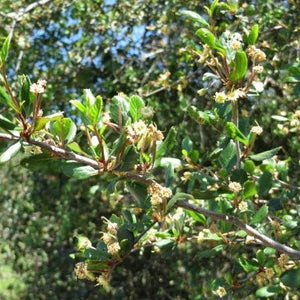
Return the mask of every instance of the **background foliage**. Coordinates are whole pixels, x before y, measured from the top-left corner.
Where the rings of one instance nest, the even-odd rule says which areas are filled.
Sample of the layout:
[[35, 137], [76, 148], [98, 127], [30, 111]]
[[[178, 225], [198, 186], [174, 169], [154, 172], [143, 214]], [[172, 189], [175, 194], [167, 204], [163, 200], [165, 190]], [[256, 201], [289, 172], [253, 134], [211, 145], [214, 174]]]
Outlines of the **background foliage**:
[[[60, 1], [47, 1], [17, 18], [17, 13], [35, 1], [7, 1], [3, 0], [0, 5], [1, 20], [0, 33], [5, 37], [14, 25], [12, 48], [8, 62], [8, 73], [12, 83], [16, 74], [29, 74], [34, 82], [38, 79], [46, 79], [48, 83], [43, 109], [50, 113], [59, 109], [71, 116], [74, 112], [68, 100], [80, 97], [84, 88], [91, 88], [95, 94], [101, 94], [104, 99], [109, 99], [119, 92], [141, 95], [156, 110], [155, 121], [160, 129], [167, 131], [175, 123], [178, 129], [177, 142], [180, 146], [185, 135], [194, 141], [193, 149], [199, 149], [200, 155], [214, 148], [217, 140], [207, 125], [197, 124], [187, 115], [187, 108], [194, 105], [203, 111], [212, 108], [212, 97], [219, 86], [209, 84], [201, 78], [209, 70], [199, 66], [189, 50], [195, 46], [194, 25], [179, 14], [180, 10], [187, 9], [205, 15], [204, 0], [199, 6], [199, 1]], [[93, 283], [77, 281], [73, 273], [74, 261], [68, 257], [74, 247], [72, 237], [78, 233], [88, 236], [91, 240], [99, 238], [102, 224], [101, 217], [121, 212], [122, 204], [118, 194], [110, 194], [95, 178], [89, 179], [83, 184], [58, 172], [55, 164], [29, 170], [19, 167], [20, 157], [16, 157], [9, 165], [1, 165], [0, 205], [1, 209], [0, 240], [0, 296], [9, 299], [99, 299]], [[300, 116], [295, 114], [299, 108], [299, 77], [300, 71], [299, 50], [299, 4], [295, 1], [253, 1], [239, 3], [237, 16], [219, 15], [216, 21], [220, 27], [238, 29], [258, 23], [260, 27], [259, 43], [267, 55], [264, 73], [264, 94], [250, 103], [245, 103], [243, 108], [252, 119], [263, 125], [264, 133], [255, 146], [258, 153], [282, 145], [279, 158], [288, 162], [289, 168], [286, 178], [293, 185], [299, 185], [299, 130]], [[196, 254], [207, 247], [195, 241], [188, 241], [179, 245], [172, 257], [146, 249], [143, 255], [136, 254], [128, 258], [124, 264], [116, 269], [112, 282], [113, 290], [108, 294], [103, 294], [103, 299], [145, 298], [156, 297], [174, 299], [202, 298], [207, 299], [211, 288], [209, 278], [214, 276], [220, 281], [228, 269], [240, 270], [240, 265], [229, 265], [230, 258], [234, 257], [234, 253], [223, 252], [209, 260]], [[299, 219], [299, 208], [295, 208], [281, 213], [288, 219]], [[248, 292], [237, 289], [235, 297], [255, 294], [255, 287], [248, 286]], [[169, 156], [181, 157], [181, 146], [173, 149]], [[299, 194], [285, 194], [286, 198], [299, 200]], [[1, 113], [9, 113], [4, 106], [0, 106]], [[296, 244], [300, 231], [295, 231]], [[1, 140], [0, 148], [6, 145]], [[205, 93], [198, 90], [207, 89]]]

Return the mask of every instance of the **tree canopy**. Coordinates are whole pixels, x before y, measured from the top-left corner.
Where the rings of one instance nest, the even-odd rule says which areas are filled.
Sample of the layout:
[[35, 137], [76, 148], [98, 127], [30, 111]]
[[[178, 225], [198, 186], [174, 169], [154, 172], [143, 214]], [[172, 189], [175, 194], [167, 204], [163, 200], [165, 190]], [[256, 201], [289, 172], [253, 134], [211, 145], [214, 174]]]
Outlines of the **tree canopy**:
[[3, 0], [0, 5], [1, 26], [0, 145], [1, 180], [0, 297], [7, 299], [100, 299], [146, 299], [154, 297], [165, 299], [272, 298], [299, 297], [299, 184], [300, 76], [298, 3], [294, 1], [201, 1], [167, 1], [63, 0], [15, 1]]

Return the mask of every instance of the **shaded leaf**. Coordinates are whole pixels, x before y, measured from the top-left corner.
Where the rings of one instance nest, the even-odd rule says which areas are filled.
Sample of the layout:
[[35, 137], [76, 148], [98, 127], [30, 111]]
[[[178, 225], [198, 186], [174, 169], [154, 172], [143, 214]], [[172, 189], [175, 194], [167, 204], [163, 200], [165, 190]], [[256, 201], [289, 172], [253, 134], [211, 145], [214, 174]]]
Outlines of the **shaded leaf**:
[[250, 225], [258, 224], [259, 223], [264, 219], [265, 219], [268, 213], [268, 207], [265, 203], [256, 213], [253, 217], [250, 222]]
[[235, 144], [231, 139], [228, 144], [226, 146], [222, 151], [218, 159], [222, 166], [228, 170], [229, 172], [236, 162], [236, 148]]
[[290, 287], [300, 289], [300, 267], [292, 269], [286, 271], [281, 275], [280, 279], [283, 284]]
[[11, 122], [11, 121], [4, 117], [5, 116], [0, 115], [0, 127], [4, 129], [5, 130], [14, 130], [16, 126], [16, 125]]
[[158, 148], [157, 146], [156, 157], [157, 159], [160, 158], [166, 154], [168, 150], [170, 150], [174, 147], [177, 133], [175, 127], [171, 127], [169, 131], [167, 136], [163, 142], [159, 144]]
[[206, 258], [207, 258], [217, 255], [225, 246], [221, 244], [222, 245], [217, 245], [217, 246], [211, 249], [207, 250], [201, 252], [196, 255], [197, 259]]
[[93, 260], [105, 261], [111, 257], [111, 253], [110, 255], [107, 251], [104, 251], [101, 249], [86, 248], [84, 252], [84, 256], [86, 259]]
[[98, 174], [98, 171], [90, 166], [80, 166], [80, 164], [76, 162], [70, 161], [63, 163], [61, 167], [63, 172], [66, 176], [72, 177], [76, 179], [85, 179], [94, 176]]
[[267, 195], [270, 189], [272, 188], [273, 182], [272, 174], [270, 172], [266, 171], [260, 176], [260, 177], [258, 181], [258, 192], [259, 196], [263, 196]]
[[238, 262], [243, 269], [248, 273], [250, 273], [258, 270], [259, 268], [259, 266], [257, 262], [251, 260], [251, 261], [246, 259], [242, 257], [240, 257], [239, 259], [238, 257]]
[[257, 297], [268, 298], [274, 296], [279, 293], [282, 289], [279, 285], [275, 285], [277, 286], [265, 286], [260, 288], [256, 291], [256, 295]]
[[181, 200], [186, 201], [194, 199], [194, 198], [192, 195], [185, 193], [178, 192], [180, 193], [176, 193], [168, 202], [166, 208], [166, 212], [169, 212], [175, 205], [177, 201]]
[[271, 158], [275, 155], [277, 154], [277, 152], [283, 147], [277, 147], [277, 148], [256, 154], [250, 156], [249, 155], [250, 159], [257, 161], [260, 161]]

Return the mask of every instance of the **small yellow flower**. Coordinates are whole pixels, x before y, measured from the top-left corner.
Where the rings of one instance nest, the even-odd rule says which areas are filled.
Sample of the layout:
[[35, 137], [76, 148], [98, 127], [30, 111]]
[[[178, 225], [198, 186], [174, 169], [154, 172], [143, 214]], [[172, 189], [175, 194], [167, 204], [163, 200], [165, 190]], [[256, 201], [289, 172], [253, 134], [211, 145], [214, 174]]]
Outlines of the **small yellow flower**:
[[156, 128], [156, 126], [152, 124], [151, 123], [148, 127], [148, 135], [150, 139], [150, 140], [155, 141], [162, 141], [164, 138], [164, 136], [162, 132]]
[[214, 97], [216, 102], [219, 103], [223, 103], [227, 100], [227, 96], [225, 92], [216, 92]]
[[225, 296], [227, 293], [224, 287], [220, 286], [219, 286], [217, 290], [213, 291], [213, 295], [214, 294], [221, 298]]

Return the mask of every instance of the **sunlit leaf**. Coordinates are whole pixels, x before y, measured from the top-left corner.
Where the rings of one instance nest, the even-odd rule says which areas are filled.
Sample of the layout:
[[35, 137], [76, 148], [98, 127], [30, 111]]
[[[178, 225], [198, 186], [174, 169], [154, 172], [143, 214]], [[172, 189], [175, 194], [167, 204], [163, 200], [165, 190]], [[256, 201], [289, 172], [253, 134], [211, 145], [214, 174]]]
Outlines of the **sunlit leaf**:
[[183, 15], [197, 24], [197, 23], [202, 26], [209, 27], [209, 25], [208, 23], [203, 17], [196, 13], [192, 11], [186, 10], [185, 10], [180, 13]]
[[248, 140], [244, 134], [239, 130], [233, 122], [227, 122], [225, 128], [228, 136], [233, 139], [241, 142], [246, 145], [248, 145]]
[[55, 121], [59, 120], [63, 118], [63, 112], [59, 112], [48, 116], [38, 117], [36, 121], [35, 127], [35, 131], [38, 131], [44, 128], [47, 123], [51, 121]]
[[229, 76], [229, 77], [232, 81], [237, 82], [241, 80], [245, 75], [247, 71], [248, 67], [248, 59], [246, 53], [242, 51], [237, 51], [235, 57], [233, 64], [234, 64], [233, 69]]
[[140, 119], [142, 115], [140, 112], [140, 109], [145, 105], [143, 100], [138, 96], [135, 95], [131, 97], [129, 102], [130, 108], [129, 107], [130, 114], [134, 122]]
[[258, 37], [259, 31], [259, 25], [257, 24], [255, 24], [252, 28], [248, 36], [247, 35], [247, 40], [248, 44], [253, 45], [256, 43]]
[[0, 155], [0, 164], [5, 163], [11, 159], [18, 153], [22, 146], [20, 142], [17, 142], [11, 146], [4, 152]]
[[62, 118], [57, 121], [55, 121], [51, 127], [51, 131], [56, 135], [57, 135], [60, 141], [67, 144], [69, 143], [75, 138], [77, 129], [75, 123], [69, 118]]

